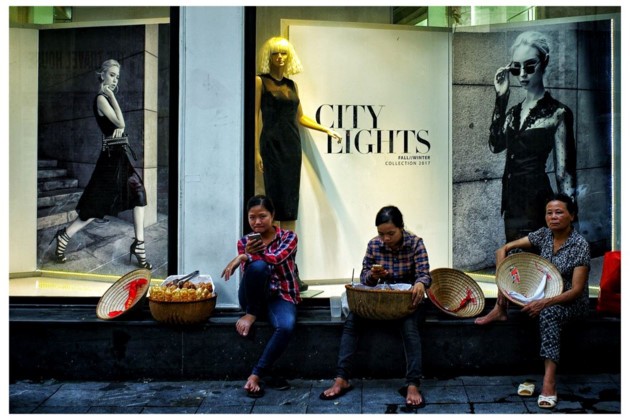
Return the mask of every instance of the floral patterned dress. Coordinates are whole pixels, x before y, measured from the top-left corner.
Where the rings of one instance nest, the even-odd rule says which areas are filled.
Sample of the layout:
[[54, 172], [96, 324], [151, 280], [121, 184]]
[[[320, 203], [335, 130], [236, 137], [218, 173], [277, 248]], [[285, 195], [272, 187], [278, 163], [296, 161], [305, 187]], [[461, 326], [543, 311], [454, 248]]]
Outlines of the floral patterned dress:
[[[540, 255], [554, 264], [561, 274], [563, 281], [563, 292], [573, 288], [572, 282], [573, 272], [576, 267], [585, 266], [590, 270], [590, 249], [587, 240], [573, 229], [569, 237], [561, 247], [554, 254], [553, 249], [553, 234], [551, 230], [545, 227], [533, 232], [528, 235], [530, 242], [540, 250]], [[571, 321], [585, 318], [589, 311], [588, 278], [582, 293], [576, 300], [563, 304], [553, 305], [542, 310], [539, 317], [539, 325], [541, 340], [540, 356], [558, 363], [560, 359], [560, 338], [562, 327], [567, 323]]]

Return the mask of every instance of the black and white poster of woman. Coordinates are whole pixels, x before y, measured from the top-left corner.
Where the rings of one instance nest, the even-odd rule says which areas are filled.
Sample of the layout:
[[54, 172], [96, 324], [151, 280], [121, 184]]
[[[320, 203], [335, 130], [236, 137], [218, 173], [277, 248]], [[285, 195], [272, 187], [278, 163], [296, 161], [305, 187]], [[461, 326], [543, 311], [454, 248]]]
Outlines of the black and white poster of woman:
[[120, 275], [140, 267], [152, 269], [155, 274], [166, 273], [166, 219], [168, 211], [164, 197], [166, 188], [163, 161], [168, 149], [167, 129], [159, 129], [160, 125], [168, 124], [168, 85], [163, 83], [168, 77], [168, 70], [160, 70], [159, 60], [168, 60], [168, 25], [142, 25], [41, 30], [39, 35], [38, 176], [38, 268], [48, 270]]
[[[453, 207], [454, 267], [472, 271], [492, 270], [494, 266], [494, 251], [505, 242], [524, 235], [544, 225], [544, 198], [552, 192], [564, 192], [574, 198], [578, 207], [578, 216], [574, 226], [589, 242], [593, 259], [598, 260], [611, 246], [613, 234], [612, 186], [613, 136], [614, 95], [613, 86], [612, 18], [594, 21], [555, 22], [543, 25], [511, 25], [476, 31], [455, 33], [453, 39]], [[599, 268], [593, 267], [591, 274], [597, 276]]]

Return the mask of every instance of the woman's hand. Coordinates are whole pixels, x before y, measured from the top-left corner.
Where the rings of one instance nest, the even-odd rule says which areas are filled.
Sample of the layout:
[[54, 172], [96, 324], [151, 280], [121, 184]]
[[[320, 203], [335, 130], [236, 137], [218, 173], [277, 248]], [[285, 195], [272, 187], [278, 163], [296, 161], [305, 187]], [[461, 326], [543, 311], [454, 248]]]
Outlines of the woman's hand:
[[497, 268], [503, 260], [507, 257], [507, 246], [503, 246], [499, 248], [498, 248], [495, 253], [495, 264]]
[[228, 264], [222, 272], [220, 276], [226, 280], [224, 281], [228, 281], [230, 277], [243, 260], [243, 257], [248, 258], [244, 255], [238, 255], [238, 256], [228, 263]]
[[419, 282], [415, 283], [412, 289], [412, 302], [413, 306], [415, 306], [419, 305], [422, 301], [424, 297], [425, 293], [425, 286], [422, 282]]
[[550, 299], [539, 299], [541, 300], [536, 300], [529, 303], [524, 306], [521, 311], [527, 313], [531, 318], [537, 317], [540, 313], [547, 305]]
[[124, 128], [119, 128], [115, 129], [112, 135], [113, 139], [114, 138], [122, 137], [124, 132]]
[[247, 242], [245, 247], [245, 251], [249, 254], [255, 254], [264, 252], [264, 251], [266, 247], [262, 240], [263, 239], [253, 239], [250, 237], [248, 237]]
[[374, 279], [378, 283], [379, 280], [388, 277], [389, 273], [388, 272], [383, 266], [379, 265], [373, 265], [371, 269], [370, 274], [371, 278]]
[[111, 85], [107, 85], [103, 84], [101, 88], [101, 92], [109, 99], [111, 100], [115, 100], [116, 98], [114, 92], [110, 86]]
[[510, 64], [504, 67], [500, 67], [497, 71], [494, 77], [494, 84], [496, 92], [501, 96], [505, 94], [509, 88], [509, 74]]

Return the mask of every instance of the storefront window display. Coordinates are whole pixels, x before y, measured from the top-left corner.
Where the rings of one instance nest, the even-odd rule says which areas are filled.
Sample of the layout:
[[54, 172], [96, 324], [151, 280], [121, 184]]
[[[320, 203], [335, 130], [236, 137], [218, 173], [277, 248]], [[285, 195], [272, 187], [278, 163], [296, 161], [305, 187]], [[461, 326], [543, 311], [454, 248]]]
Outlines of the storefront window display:
[[[123, 8], [93, 10], [64, 8], [64, 16], [74, 16], [75, 21], [59, 21], [54, 12], [49, 23], [44, 8], [14, 8], [35, 10], [12, 14], [32, 17], [33, 25], [27, 24], [15, 31], [36, 34], [28, 43], [15, 42], [12, 48], [32, 49], [35, 59], [36, 137], [36, 251], [33, 287], [31, 277], [24, 273], [11, 284], [22, 282], [35, 290], [23, 292], [42, 296], [77, 295], [97, 295], [121, 275], [138, 268], [150, 268], [155, 278], [166, 277], [168, 270], [167, 236], [169, 176], [169, 46], [170, 40], [169, 7], [148, 14], [160, 18], [138, 19], [127, 25]], [[88, 23], [95, 15], [105, 20], [109, 25]], [[11, 102], [18, 108], [25, 97]], [[136, 12], [150, 9], [136, 8]]]
[[[303, 241], [300, 265], [302, 280], [309, 284], [348, 282], [363, 250], [351, 251], [353, 244], [365, 243], [369, 238], [355, 238], [357, 232], [368, 232], [371, 224], [360, 217], [374, 213], [360, 201], [348, 199], [346, 189], [366, 182], [372, 185], [364, 195], [377, 208], [390, 204], [402, 206], [411, 215], [418, 206], [399, 203], [416, 195], [422, 205], [431, 203], [439, 215], [413, 218], [421, 221], [415, 232], [429, 238], [427, 245], [437, 266], [452, 266], [492, 282], [494, 250], [505, 240], [505, 215], [500, 204], [507, 152], [489, 147], [489, 134], [496, 98], [494, 79], [498, 68], [526, 69], [528, 63], [515, 59], [509, 48], [519, 34], [531, 30], [543, 33], [550, 43], [549, 61], [542, 76], [544, 89], [573, 114], [574, 192], [580, 210], [576, 227], [589, 241], [596, 260], [607, 250], [619, 248], [619, 217], [614, 210], [619, 196], [619, 115], [618, 66], [619, 15], [560, 19], [548, 8], [438, 8], [412, 12], [403, 8], [362, 8], [360, 17], [338, 14], [340, 8], [314, 7], [295, 16], [299, 8], [261, 7], [257, 8], [255, 51], [270, 36], [282, 35], [295, 44], [300, 57], [306, 59], [305, 71], [295, 77], [305, 115], [342, 136], [341, 144], [316, 131], [302, 131], [303, 172], [297, 233]], [[37, 27], [36, 182], [35, 270], [83, 279], [84, 285], [96, 279], [106, 284], [145, 263], [151, 264], [155, 279], [168, 275], [169, 209], [179, 204], [169, 202], [169, 152], [178, 149], [169, 144], [169, 55], [170, 27], [167, 13], [157, 20], [141, 23], [115, 19], [94, 26]], [[100, 84], [97, 69], [109, 58], [121, 63], [114, 94], [125, 120], [131, 153], [128, 160], [144, 186], [147, 201], [144, 207], [144, 255], [135, 241], [140, 240], [133, 208], [96, 218], [65, 241], [57, 232], [70, 228], [77, 217], [76, 208], [102, 154], [102, 138], [92, 106]], [[349, 48], [345, 57], [333, 57], [334, 46], [327, 47], [323, 37], [314, 47], [299, 32], [309, 25], [295, 23], [293, 33], [287, 21], [308, 16], [329, 34], [344, 28], [374, 29], [383, 23], [401, 34], [419, 33], [420, 48], [403, 46], [396, 58], [369, 65], [370, 71], [351, 70], [373, 51], [389, 51], [391, 46], [382, 38], [375, 44]], [[552, 190], [558, 189], [558, 149], [553, 148], [545, 156], [544, 169]], [[526, 91], [512, 75], [506, 112], [524, 100]], [[410, 94], [418, 87], [416, 108], [401, 118], [398, 98]], [[188, 95], [195, 95], [217, 86], [212, 77], [199, 81], [198, 89], [187, 87]], [[325, 92], [338, 83], [362, 98], [347, 100], [337, 88], [334, 99]], [[44, 282], [51, 293], [71, 296], [84, 287], [57, 289], [53, 280]], [[261, 175], [243, 180], [251, 192], [265, 192]], [[406, 171], [405, 175], [382, 186], [385, 171]], [[438, 45], [439, 63], [427, 59], [425, 48]], [[390, 81], [363, 80], [374, 68]], [[445, 171], [443, 175], [423, 176], [430, 164]], [[593, 264], [591, 286], [597, 286], [600, 266]], [[405, 81], [407, 76], [428, 80], [428, 87]], [[444, 70], [435, 76], [414, 71], [416, 59], [420, 70]], [[336, 169], [331, 161], [346, 157], [349, 163]], [[29, 269], [10, 269], [14, 281]], [[328, 238], [324, 246], [315, 247], [313, 238]], [[398, 159], [414, 153], [431, 159]], [[310, 56], [318, 56], [322, 71], [310, 62]], [[441, 109], [436, 118], [427, 119], [428, 111]], [[345, 16], [348, 21], [338, 25], [333, 17]], [[380, 153], [376, 153], [376, 137], [381, 136]], [[531, 22], [541, 16], [559, 19]], [[81, 8], [75, 8], [71, 16], [76, 20]], [[358, 171], [369, 168], [369, 174], [359, 176]], [[241, 140], [253, 145], [254, 137]], [[347, 55], [356, 56], [350, 64]]]

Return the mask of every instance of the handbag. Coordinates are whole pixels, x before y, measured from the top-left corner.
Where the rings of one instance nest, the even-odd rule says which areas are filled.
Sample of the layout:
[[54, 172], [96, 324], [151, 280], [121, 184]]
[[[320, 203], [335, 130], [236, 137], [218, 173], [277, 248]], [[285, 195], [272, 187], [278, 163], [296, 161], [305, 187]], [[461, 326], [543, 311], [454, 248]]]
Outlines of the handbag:
[[107, 151], [108, 153], [113, 149], [117, 147], [122, 147], [130, 160], [138, 161], [137, 160], [136, 154], [130, 146], [128, 136], [127, 134], [122, 135], [124, 136], [113, 138], [115, 137], [107, 137], [103, 136], [102, 141], [102, 151]]

